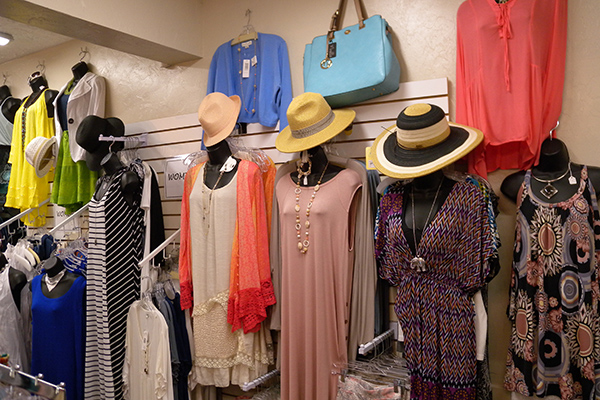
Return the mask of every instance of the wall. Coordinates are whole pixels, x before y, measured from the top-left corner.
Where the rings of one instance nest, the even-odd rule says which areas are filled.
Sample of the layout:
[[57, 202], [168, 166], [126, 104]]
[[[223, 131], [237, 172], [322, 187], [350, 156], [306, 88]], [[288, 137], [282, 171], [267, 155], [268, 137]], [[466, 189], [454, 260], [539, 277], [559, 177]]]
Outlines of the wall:
[[[167, 69], [157, 63], [95, 46], [88, 46], [92, 57], [90, 61], [96, 71], [107, 78], [109, 91], [108, 114], [120, 117], [127, 123], [195, 112], [205, 92], [207, 71], [211, 55], [217, 46], [240, 33], [246, 23], [245, 10], [252, 9], [251, 23], [257, 31], [281, 35], [287, 42], [291, 63], [294, 95], [302, 93], [302, 56], [305, 44], [315, 36], [325, 33], [337, 1], [307, 0], [303, 2], [288, 0], [203, 0], [201, 22], [205, 59]], [[600, 146], [595, 134], [600, 122], [600, 81], [597, 77], [597, 66], [600, 62], [600, 46], [597, 36], [600, 31], [600, 11], [592, 1], [571, 0], [569, 7], [569, 21], [567, 67], [563, 112], [558, 135], [568, 144], [573, 162], [600, 165], [597, 155]], [[402, 81], [409, 81], [448, 77], [450, 82], [451, 116], [454, 109], [456, 10], [463, 0], [399, 0], [395, 1], [365, 0], [368, 15], [379, 13], [387, 19], [393, 30], [397, 54], [402, 61]], [[509, 327], [505, 314], [510, 271], [515, 209], [514, 205], [501, 196], [498, 222], [503, 246], [501, 250], [502, 271], [490, 285], [490, 355], [495, 399], [510, 398], [502, 386]], [[45, 60], [48, 78], [52, 87], [57, 88], [70, 78], [70, 67], [79, 60], [78, 52], [85, 43], [71, 42], [61, 46], [27, 57], [0, 66], [0, 72], [8, 75], [8, 84], [16, 95], [23, 96], [29, 92], [24, 80], [34, 70], [39, 60]], [[511, 171], [499, 171], [490, 175], [490, 181], [499, 194], [500, 183]], [[351, 3], [343, 23], [349, 25], [357, 21]]]

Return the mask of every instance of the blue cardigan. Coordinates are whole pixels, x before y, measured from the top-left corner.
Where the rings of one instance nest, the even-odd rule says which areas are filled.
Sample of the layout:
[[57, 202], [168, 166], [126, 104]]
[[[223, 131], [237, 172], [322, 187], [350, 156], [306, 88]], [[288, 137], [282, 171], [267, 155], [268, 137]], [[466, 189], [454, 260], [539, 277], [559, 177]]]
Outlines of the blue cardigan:
[[[286, 111], [292, 99], [291, 79], [288, 53], [285, 41], [277, 35], [258, 33], [258, 39], [245, 46], [239, 44], [232, 46], [229, 41], [219, 46], [215, 52], [211, 61], [208, 78], [207, 93], [221, 92], [229, 96], [234, 95], [240, 96], [242, 104], [238, 122], [253, 123], [257, 122], [265, 126], [275, 127], [280, 120], [280, 130], [287, 126]], [[256, 55], [257, 64], [253, 66], [251, 60], [248, 78], [243, 78], [241, 73], [245, 59], [250, 60]]]

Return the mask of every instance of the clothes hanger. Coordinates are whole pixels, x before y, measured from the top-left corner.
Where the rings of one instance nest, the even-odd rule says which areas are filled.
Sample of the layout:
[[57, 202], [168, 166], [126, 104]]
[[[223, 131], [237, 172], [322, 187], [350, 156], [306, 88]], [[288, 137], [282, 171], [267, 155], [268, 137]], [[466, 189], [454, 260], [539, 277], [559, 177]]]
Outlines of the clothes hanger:
[[247, 23], [244, 27], [244, 29], [242, 33], [231, 41], [231, 46], [237, 45], [237, 44], [252, 40], [258, 40], [258, 35], [254, 28], [250, 23], [250, 20], [252, 11], [250, 9], [246, 9], [245, 15], [247, 18]]

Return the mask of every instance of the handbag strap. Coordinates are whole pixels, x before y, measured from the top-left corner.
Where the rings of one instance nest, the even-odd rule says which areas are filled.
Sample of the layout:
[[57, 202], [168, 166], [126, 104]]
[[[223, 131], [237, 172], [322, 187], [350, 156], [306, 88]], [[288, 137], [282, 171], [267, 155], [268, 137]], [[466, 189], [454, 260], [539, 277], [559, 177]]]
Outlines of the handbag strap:
[[[332, 16], [329, 30], [327, 34], [326, 49], [326, 55], [325, 59], [320, 62], [321, 68], [325, 69], [329, 68], [332, 64], [330, 56], [330, 48], [329, 43], [334, 40], [335, 32], [339, 30], [338, 24], [341, 20], [341, 16], [344, 11], [346, 3], [346, 0], [340, 0], [338, 6], [336, 10]], [[363, 12], [363, 7], [362, 0], [354, 0], [355, 7], [359, 22], [359, 29], [363, 29], [365, 25], [364, 22], [365, 16]]]

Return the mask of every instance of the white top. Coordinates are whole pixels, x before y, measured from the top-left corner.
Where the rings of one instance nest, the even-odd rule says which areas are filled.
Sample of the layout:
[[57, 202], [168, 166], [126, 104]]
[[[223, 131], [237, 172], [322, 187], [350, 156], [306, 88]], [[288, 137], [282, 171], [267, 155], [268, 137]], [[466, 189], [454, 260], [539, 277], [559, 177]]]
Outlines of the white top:
[[10, 286], [9, 275], [9, 267], [7, 265], [0, 275], [0, 353], [5, 353], [9, 354], [9, 364], [12, 366], [20, 365], [22, 370], [29, 372], [29, 364], [22, 329], [22, 324], [21, 317], [13, 298]]
[[174, 398], [167, 323], [158, 309], [148, 302], [142, 301], [136, 301], [131, 305], [128, 315], [126, 341], [126, 352], [123, 375], [125, 398], [133, 400], [173, 400]]

